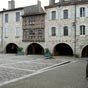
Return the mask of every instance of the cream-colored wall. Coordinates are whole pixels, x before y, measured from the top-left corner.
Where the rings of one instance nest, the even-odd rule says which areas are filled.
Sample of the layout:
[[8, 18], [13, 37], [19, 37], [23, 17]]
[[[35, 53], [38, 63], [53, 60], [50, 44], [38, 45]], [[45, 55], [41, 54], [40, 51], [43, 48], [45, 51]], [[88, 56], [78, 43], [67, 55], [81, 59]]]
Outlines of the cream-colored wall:
[[[52, 53], [53, 53], [53, 50], [56, 45], [61, 43], [65, 43], [69, 45], [72, 49], [74, 53], [74, 29], [73, 24], [74, 20], [75, 10], [74, 6], [60, 6], [62, 7], [58, 7], [50, 8], [46, 9], [45, 25], [45, 42], [41, 43], [37, 43], [39, 44], [44, 48], [49, 48]], [[21, 34], [20, 38], [16, 38], [15, 33], [15, 29], [16, 27], [20, 27], [22, 30], [22, 17], [20, 21], [21, 22], [16, 22], [15, 19], [15, 13], [17, 12], [21, 12], [21, 15], [25, 14], [24, 13], [24, 11], [22, 10], [17, 11], [19, 10], [15, 11], [5, 12], [3, 14], [3, 26], [2, 23], [2, 13], [0, 13], [0, 36], [1, 34], [2, 26], [4, 30], [6, 26], [9, 30], [9, 33], [8, 38], [3, 37], [3, 50], [5, 51], [6, 46], [10, 43], [14, 43], [19, 46], [22, 46], [24, 48], [24, 52], [26, 53], [27, 47], [34, 42], [22, 42], [23, 33], [21, 29]], [[77, 53], [80, 57], [81, 55], [81, 53], [83, 49], [87, 44], [88, 46], [88, 5], [86, 4], [84, 5], [77, 5], [76, 9], [77, 13], [76, 32], [77, 33], [76, 40], [76, 55]], [[85, 7], [86, 9], [86, 17], [84, 17], [80, 18], [79, 15], [79, 8], [81, 7]], [[80, 28], [79, 30], [80, 25], [85, 25], [86, 27], [86, 35], [82, 36], [81, 34], [80, 36]], [[49, 31], [51, 28], [52, 27], [56, 27], [57, 31], [57, 32], [56, 36], [52, 37], [51, 35], [50, 37]], [[69, 36], [63, 36], [63, 28], [64, 26], [68, 26], [69, 30]], [[64, 20], [63, 17], [63, 10], [64, 10], [67, 9], [69, 10], [69, 18]], [[56, 11], [56, 20], [54, 20], [54, 21], [50, 19], [51, 17], [50, 15], [51, 11]], [[4, 16], [6, 13], [9, 14], [9, 23], [6, 24], [4, 21], [5, 20]], [[2, 50], [1, 47], [0, 50]]]
[[[4, 12], [2, 17], [2, 13], [0, 13], [0, 21], [1, 21], [0, 23], [0, 28], [2, 27], [3, 33], [2, 35], [3, 35], [3, 40], [2, 43], [3, 43], [3, 48], [4, 52], [6, 47], [9, 43], [14, 43], [17, 44], [18, 46], [21, 46], [22, 44], [23, 31], [22, 31], [22, 17], [20, 17], [20, 22], [16, 22], [16, 12], [20, 12], [20, 14], [22, 16], [24, 14], [24, 11], [23, 10], [9, 11], [8, 12]], [[19, 27], [20, 28], [20, 37], [18, 38], [16, 37], [16, 27]], [[4, 34], [4, 31], [6, 27], [8, 29], [8, 36], [6, 37], [4, 35], [6, 34]], [[5, 14], [8, 14], [8, 23], [5, 23]], [[3, 18], [3, 21], [2, 21], [2, 18]], [[0, 30], [1, 31], [1, 29]], [[2, 23], [3, 22], [3, 23]], [[1, 33], [1, 32], [0, 32]], [[2, 46], [2, 45], [1, 46]]]
[[[59, 6], [52, 8], [50, 8], [46, 9], [46, 14], [47, 12], [45, 19], [45, 33], [46, 37], [45, 35], [46, 43], [47, 47], [51, 50], [52, 53], [53, 51], [53, 50], [55, 46], [56, 45], [60, 43], [64, 43], [68, 44], [72, 49], [74, 54], [74, 29], [73, 24], [75, 16], [75, 10], [74, 6], [65, 6], [57, 7]], [[81, 52], [82, 52], [84, 46], [88, 45], [87, 38], [88, 40], [88, 4], [84, 4], [86, 5], [78, 5], [77, 4], [76, 9], [77, 20], [76, 25], [77, 23], [76, 28], [76, 34], [77, 32], [76, 41], [76, 55], [77, 53], [80, 57], [81, 56]], [[81, 19], [79, 15], [80, 7], [81, 7], [85, 7], [86, 9], [86, 17], [81, 17]], [[80, 25], [85, 25], [86, 27], [86, 32], [85, 32], [86, 34], [84, 36], [80, 35]], [[69, 35], [65, 37], [64, 35], [63, 37], [63, 28], [64, 26], [68, 26], [69, 31]], [[56, 36], [50, 36], [49, 31], [50, 33], [49, 29], [50, 31], [51, 27], [56, 27], [56, 33], [57, 31]], [[63, 10], [64, 10], [67, 9], [69, 10], [68, 15], [69, 13], [68, 18], [69, 19], [63, 19]], [[56, 20], [52, 20], [49, 18], [51, 18], [50, 14], [52, 11], [56, 11]]]

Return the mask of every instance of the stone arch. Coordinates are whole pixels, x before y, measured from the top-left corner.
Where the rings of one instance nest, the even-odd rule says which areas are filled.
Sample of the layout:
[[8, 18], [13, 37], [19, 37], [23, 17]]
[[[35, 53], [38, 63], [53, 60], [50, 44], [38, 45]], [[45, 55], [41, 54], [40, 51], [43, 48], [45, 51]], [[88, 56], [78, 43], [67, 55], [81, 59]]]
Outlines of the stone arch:
[[43, 55], [44, 53], [44, 48], [39, 44], [37, 43], [34, 43], [30, 44], [27, 48], [27, 54], [36, 55]]
[[6, 47], [6, 53], [17, 53], [17, 50], [18, 46], [17, 45], [13, 43], [9, 43]]
[[82, 50], [81, 56], [84, 57], [88, 57], [88, 45], [86, 45]]
[[73, 51], [71, 47], [67, 44], [63, 43], [59, 43], [61, 44], [57, 44], [54, 48], [54, 55], [57, 56], [73, 56]]

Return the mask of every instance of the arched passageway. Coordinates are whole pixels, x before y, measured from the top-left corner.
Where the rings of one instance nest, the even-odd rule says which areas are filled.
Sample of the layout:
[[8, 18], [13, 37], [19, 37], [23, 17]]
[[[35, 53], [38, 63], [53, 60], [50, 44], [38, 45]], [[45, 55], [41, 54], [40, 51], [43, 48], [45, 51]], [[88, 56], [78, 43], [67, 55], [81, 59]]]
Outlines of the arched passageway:
[[44, 54], [44, 50], [42, 46], [36, 43], [32, 43], [34, 44], [29, 45], [27, 49], [27, 54], [39, 55], [43, 55]]
[[7, 45], [6, 48], [6, 53], [13, 53], [13, 54], [17, 53], [17, 50], [18, 46], [16, 44], [12, 43], [11, 43]]
[[83, 48], [82, 53], [82, 57], [88, 57], [88, 44], [87, 46]]
[[68, 45], [64, 43], [59, 43], [61, 44], [57, 44], [54, 49], [54, 55], [57, 56], [73, 56], [73, 52], [72, 48]]

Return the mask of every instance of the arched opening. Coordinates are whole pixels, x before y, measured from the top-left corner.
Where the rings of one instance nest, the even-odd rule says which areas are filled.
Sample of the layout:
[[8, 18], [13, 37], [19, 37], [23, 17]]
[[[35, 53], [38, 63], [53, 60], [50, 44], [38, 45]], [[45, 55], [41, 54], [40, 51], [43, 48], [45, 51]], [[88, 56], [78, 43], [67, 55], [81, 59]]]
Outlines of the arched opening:
[[88, 44], [87, 46], [83, 48], [82, 53], [82, 57], [88, 57]]
[[54, 55], [57, 56], [73, 56], [73, 50], [72, 49], [69, 45], [62, 43], [58, 44], [57, 44], [54, 49]]
[[10, 53], [14, 54], [18, 52], [17, 51], [18, 46], [16, 44], [12, 43], [11, 43], [7, 45], [6, 48], [6, 53]]
[[34, 44], [29, 45], [27, 49], [27, 54], [32, 54], [39, 55], [43, 55], [44, 54], [44, 50], [42, 46], [36, 43], [32, 43]]

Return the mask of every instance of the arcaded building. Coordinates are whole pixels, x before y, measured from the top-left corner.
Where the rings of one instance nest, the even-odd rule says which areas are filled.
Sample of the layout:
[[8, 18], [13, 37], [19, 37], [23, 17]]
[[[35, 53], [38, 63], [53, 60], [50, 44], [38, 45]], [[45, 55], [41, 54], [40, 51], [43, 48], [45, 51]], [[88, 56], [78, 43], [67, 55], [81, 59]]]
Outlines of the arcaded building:
[[25, 7], [15, 8], [15, 2], [16, 1], [12, 0], [8, 2], [8, 9], [3, 9], [3, 11], [0, 11], [0, 52], [9, 53], [17, 53], [17, 48], [19, 47], [23, 47], [23, 50], [25, 54], [34, 54], [34, 55], [38, 54], [42, 55], [44, 54], [44, 50], [45, 48], [49, 48], [49, 49], [53, 55], [58, 56], [71, 56], [88, 57], [88, 0], [59, 0], [56, 4], [55, 0], [49, 0], [49, 5], [47, 6], [45, 6], [45, 10], [41, 8], [41, 3], [39, 0], [36, 5], [27, 6]]
[[23, 30], [22, 28], [23, 32], [23, 43], [25, 47], [26, 45], [25, 52], [26, 50], [26, 54], [36, 54], [34, 55], [38, 54], [42, 54], [43, 56], [44, 52], [45, 38], [45, 12], [41, 6], [41, 2], [39, 1], [38, 1], [38, 5], [29, 6], [24, 9], [24, 15], [22, 17], [23, 21], [22, 24], [23, 22], [22, 26]]
[[23, 11], [24, 8], [23, 7], [17, 8], [15, 8], [15, 1], [13, 0], [9, 1], [8, 2], [8, 9], [4, 9], [1, 11], [0, 12], [0, 52], [7, 53], [17, 53], [17, 47], [22, 44], [22, 34], [23, 36], [22, 31], [22, 19], [21, 15], [25, 14], [24, 13], [24, 9]]
[[47, 6], [45, 6], [46, 13], [45, 24], [45, 40], [47, 45], [46, 45], [51, 51], [54, 55], [68, 56], [72, 56], [75, 55], [81, 57], [83, 57], [88, 56], [88, 0], [61, 0], [57, 3], [55, 3], [55, 0], [49, 0], [49, 5]]
[[15, 1], [13, 0], [9, 1], [8, 2], [8, 9], [3, 9], [3, 11], [0, 11], [0, 52], [7, 53], [17, 53], [17, 49], [18, 47], [22, 47], [25, 54], [44, 54], [45, 40], [45, 12], [41, 6], [41, 2], [39, 0], [36, 5], [27, 6], [23, 7], [15, 8]]

